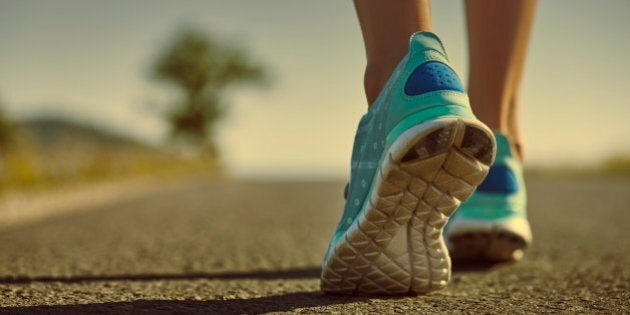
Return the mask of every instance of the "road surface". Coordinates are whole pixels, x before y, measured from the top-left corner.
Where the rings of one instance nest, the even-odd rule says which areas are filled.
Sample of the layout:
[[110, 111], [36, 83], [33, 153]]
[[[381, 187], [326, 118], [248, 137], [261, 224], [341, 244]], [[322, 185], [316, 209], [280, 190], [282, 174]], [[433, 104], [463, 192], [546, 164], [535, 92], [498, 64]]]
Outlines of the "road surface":
[[452, 281], [446, 290], [423, 296], [389, 297], [351, 297], [322, 295], [318, 290], [319, 264], [342, 207], [343, 182], [244, 182], [224, 180], [195, 180], [187, 184], [138, 195], [116, 202], [33, 222], [4, 227], [0, 231], [0, 313], [63, 312], [164, 312], [236, 314], [278, 312], [315, 313], [405, 313], [414, 312], [451, 313], [629, 313], [630, 307], [630, 181], [619, 179], [562, 179], [534, 178], [529, 181], [530, 207], [535, 243], [522, 262], [495, 266], [456, 265]]

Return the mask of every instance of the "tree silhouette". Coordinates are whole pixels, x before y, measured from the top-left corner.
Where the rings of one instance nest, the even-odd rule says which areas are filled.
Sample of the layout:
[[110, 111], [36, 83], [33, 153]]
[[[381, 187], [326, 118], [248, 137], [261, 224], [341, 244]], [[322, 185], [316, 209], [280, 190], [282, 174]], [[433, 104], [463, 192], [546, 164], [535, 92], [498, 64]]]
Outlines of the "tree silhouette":
[[174, 138], [183, 138], [186, 142], [202, 148], [215, 155], [217, 151], [214, 136], [214, 131], [216, 123], [225, 111], [224, 93], [228, 87], [246, 83], [262, 83], [265, 78], [265, 71], [261, 66], [252, 61], [249, 55], [244, 51], [238, 48], [217, 40], [198, 30], [187, 28], [178, 34], [157, 59], [152, 72], [156, 78], [173, 84], [183, 92], [183, 98], [168, 111], [168, 118]]
[[13, 133], [11, 124], [4, 113], [2, 106], [0, 103], [0, 157], [5, 154], [7, 150], [12, 143], [12, 138]]

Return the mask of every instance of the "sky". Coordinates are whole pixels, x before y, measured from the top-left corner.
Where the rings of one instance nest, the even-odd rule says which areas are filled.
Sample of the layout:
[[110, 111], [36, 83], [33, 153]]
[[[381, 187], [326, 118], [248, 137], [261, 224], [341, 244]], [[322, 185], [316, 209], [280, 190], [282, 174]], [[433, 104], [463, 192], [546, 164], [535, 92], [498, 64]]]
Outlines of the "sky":
[[[159, 109], [177, 97], [173, 89], [150, 78], [150, 68], [157, 54], [181, 26], [192, 26], [239, 45], [270, 70], [273, 80], [270, 88], [247, 88], [230, 91], [230, 113], [221, 123], [218, 138], [224, 162], [231, 173], [238, 177], [347, 177], [352, 142], [358, 121], [367, 108], [362, 86], [365, 57], [360, 31], [352, 3], [348, 0], [234, 0], [226, 1], [198, 0], [164, 1], [159, 0], [111, 1], [73, 0], [0, 0], [0, 103], [13, 118], [20, 119], [51, 114], [65, 116], [153, 143], [163, 142], [168, 130]], [[528, 58], [522, 93], [522, 118], [526, 139], [526, 164], [532, 166], [583, 166], [593, 164], [613, 155], [630, 153], [630, 105], [625, 94], [630, 86], [630, 36], [630, 0], [555, 0], [540, 2]], [[463, 1], [441, 0], [432, 2], [434, 29], [444, 42], [453, 67], [465, 78], [468, 73]]]

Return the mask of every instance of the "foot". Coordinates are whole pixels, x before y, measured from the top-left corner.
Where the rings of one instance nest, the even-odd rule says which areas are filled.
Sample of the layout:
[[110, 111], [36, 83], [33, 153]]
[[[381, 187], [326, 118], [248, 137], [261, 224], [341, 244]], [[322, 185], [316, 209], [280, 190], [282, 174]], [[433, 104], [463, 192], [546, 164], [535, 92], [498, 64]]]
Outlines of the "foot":
[[473, 116], [460, 80], [449, 66], [443, 47], [437, 36], [431, 33], [415, 33], [410, 40], [410, 50], [395, 70], [382, 92], [359, 124], [352, 153], [351, 174], [344, 212], [324, 259], [320, 286], [324, 292], [352, 294], [391, 294], [424, 293], [445, 287], [450, 278], [450, 259], [442, 235], [443, 227], [462, 201], [468, 198], [485, 177], [494, 158], [495, 142], [492, 132]]
[[532, 235], [526, 215], [526, 193], [521, 164], [517, 157], [516, 150], [506, 136], [499, 133], [495, 133], [498, 148], [496, 159], [489, 172], [488, 176], [469, 200], [462, 204], [460, 208], [446, 227], [445, 236], [453, 257], [458, 260], [495, 262], [517, 260], [523, 256], [524, 250], [532, 243]]

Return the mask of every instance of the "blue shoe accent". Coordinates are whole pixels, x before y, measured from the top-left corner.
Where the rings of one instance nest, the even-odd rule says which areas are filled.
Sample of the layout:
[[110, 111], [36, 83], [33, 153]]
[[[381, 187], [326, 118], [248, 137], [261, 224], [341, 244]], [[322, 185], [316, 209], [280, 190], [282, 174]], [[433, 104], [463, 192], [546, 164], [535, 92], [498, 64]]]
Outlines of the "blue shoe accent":
[[508, 166], [500, 164], [491, 166], [489, 173], [486, 178], [482, 183], [477, 189], [478, 192], [508, 194], [517, 192], [518, 188], [518, 181], [515, 174]]
[[445, 90], [451, 90], [460, 92], [464, 92], [463, 86], [457, 74], [448, 66], [443, 63], [435, 61], [431, 61], [422, 64], [415, 68], [407, 80], [405, 87], [405, 93], [410, 96], [414, 96], [434, 91]]

